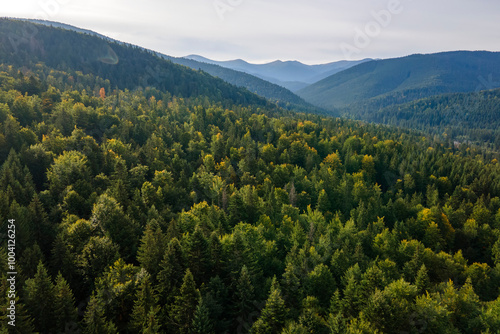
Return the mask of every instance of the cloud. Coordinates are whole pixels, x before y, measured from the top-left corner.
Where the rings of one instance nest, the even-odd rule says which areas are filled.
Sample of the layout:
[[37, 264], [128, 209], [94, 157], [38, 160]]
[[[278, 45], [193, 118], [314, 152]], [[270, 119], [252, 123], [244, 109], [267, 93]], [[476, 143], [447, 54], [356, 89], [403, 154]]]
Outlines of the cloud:
[[8, 2], [2, 6], [2, 11], [9, 15], [32, 17], [41, 9], [40, 4], [57, 3], [59, 9], [50, 15], [50, 19], [93, 30], [121, 40], [139, 45], [175, 56], [198, 54], [218, 59], [228, 59], [241, 58], [252, 61], [262, 61], [276, 59], [295, 59], [310, 63], [327, 62], [344, 58], [340, 45], [353, 42], [357, 30], [363, 30], [373, 19], [373, 12], [386, 10], [390, 1], [401, 1], [402, 12], [392, 17], [390, 23], [374, 36], [370, 37], [370, 43], [357, 56], [361, 58], [369, 57], [380, 58], [402, 56], [416, 52], [434, 52], [457, 49], [479, 49], [498, 50], [500, 39], [497, 23], [500, 19], [500, 2], [487, 0], [455, 0], [452, 4], [443, 0], [335, 0], [192, 0], [188, 1], [168, 0], [145, 0], [141, 1], [123, 0], [42, 0]]

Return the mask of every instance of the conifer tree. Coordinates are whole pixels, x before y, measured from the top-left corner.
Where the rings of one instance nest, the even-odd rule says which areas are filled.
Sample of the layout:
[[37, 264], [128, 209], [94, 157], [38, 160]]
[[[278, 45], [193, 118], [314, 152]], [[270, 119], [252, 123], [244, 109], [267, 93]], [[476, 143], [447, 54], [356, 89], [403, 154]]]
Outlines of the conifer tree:
[[173, 324], [179, 333], [184, 334], [189, 334], [193, 321], [196, 309], [200, 298], [200, 294], [197, 288], [191, 271], [187, 268], [180, 291], [180, 295], [176, 296], [173, 306], [172, 304], [172, 320]]
[[199, 284], [203, 282], [208, 278], [207, 274], [209, 271], [210, 258], [209, 251], [209, 246], [207, 241], [200, 227], [198, 225], [192, 234], [189, 235], [187, 243], [187, 258], [190, 269], [195, 279]]
[[83, 324], [84, 325], [83, 334], [114, 334], [118, 333], [116, 326], [112, 322], [107, 320], [104, 314], [104, 309], [97, 297], [94, 294], [91, 298], [84, 315]]
[[55, 282], [54, 294], [54, 308], [57, 332], [63, 332], [68, 325], [72, 325], [76, 324], [77, 320], [77, 309], [74, 304], [75, 302], [73, 293], [69, 285], [64, 278], [60, 272], [59, 272]]
[[161, 325], [158, 319], [158, 311], [156, 308], [152, 307], [147, 315], [146, 320], [145, 327], [143, 327], [142, 334], [156, 334], [161, 333]]
[[417, 290], [419, 294], [424, 294], [430, 287], [430, 283], [427, 269], [424, 263], [422, 265], [417, 274], [417, 276], [415, 282], [416, 287], [417, 285]]
[[165, 252], [165, 244], [166, 246], [165, 238], [159, 225], [155, 219], [152, 219], [147, 225], [142, 238], [141, 237], [140, 245], [138, 250], [137, 259], [141, 265], [151, 276], [155, 281], [160, 268], [160, 264]]
[[254, 334], [280, 333], [285, 324], [286, 318], [288, 312], [281, 294], [281, 289], [275, 277], [274, 276], [269, 296], [258, 320], [253, 325], [250, 332]]
[[170, 304], [173, 302], [172, 297], [178, 294], [178, 290], [182, 283], [181, 278], [185, 270], [185, 262], [182, 248], [178, 240], [174, 237], [170, 242], [160, 265], [160, 270], [158, 274], [158, 289], [161, 299], [161, 304]]
[[55, 304], [54, 286], [49, 275], [42, 262], [38, 263], [37, 272], [33, 278], [26, 281], [25, 285], [26, 303], [28, 311], [33, 318], [35, 327], [39, 331], [45, 333], [50, 333], [55, 332], [56, 321], [54, 308]]
[[204, 298], [200, 298], [194, 314], [191, 332], [193, 334], [210, 334], [214, 333], [213, 328], [213, 324], [210, 318], [209, 311], [203, 299]]
[[144, 278], [136, 295], [136, 300], [135, 300], [131, 318], [130, 326], [138, 332], [142, 329], [149, 326], [148, 322], [150, 319], [151, 312], [153, 311], [155, 319], [157, 317], [158, 309], [157, 303], [157, 299], [150, 281], [150, 277], [149, 275]]

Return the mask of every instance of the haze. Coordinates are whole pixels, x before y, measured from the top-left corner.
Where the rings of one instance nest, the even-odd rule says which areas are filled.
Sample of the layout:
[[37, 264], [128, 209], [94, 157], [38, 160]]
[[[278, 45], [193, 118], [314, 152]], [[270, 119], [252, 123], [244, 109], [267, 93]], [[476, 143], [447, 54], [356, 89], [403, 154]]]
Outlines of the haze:
[[291, 0], [192, 0], [188, 1], [158, 0], [133, 1], [129, 0], [44, 0], [36, 1], [3, 2], [0, 15], [27, 18], [38, 18], [61, 22], [92, 30], [119, 40], [135, 44], [174, 56], [184, 56], [190, 54], [199, 54], [212, 59], [223, 60], [240, 58], [258, 63], [276, 60], [298, 60], [309, 64], [329, 62], [344, 59], [385, 58], [402, 56], [414, 53], [428, 53], [452, 50], [483, 50], [498, 51], [500, 43], [500, 2], [488, 0], [421, 1], [401, 0], [311, 0], [307, 1]]

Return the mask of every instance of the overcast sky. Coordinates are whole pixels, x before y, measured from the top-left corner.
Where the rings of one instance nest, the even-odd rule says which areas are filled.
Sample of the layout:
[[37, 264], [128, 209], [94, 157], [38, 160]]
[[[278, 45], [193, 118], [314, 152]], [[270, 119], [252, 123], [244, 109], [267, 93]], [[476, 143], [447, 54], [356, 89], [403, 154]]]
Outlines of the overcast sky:
[[0, 6], [0, 16], [48, 19], [95, 31], [119, 40], [135, 44], [173, 56], [196, 54], [218, 60], [226, 60], [239, 58], [258, 63], [275, 60], [297, 60], [310, 64], [330, 62], [343, 59], [386, 58], [402, 56], [415, 53], [428, 53], [453, 50], [500, 50], [500, 1], [496, 0], [230, 0], [21, 0], [13, 1], [3, 0]]

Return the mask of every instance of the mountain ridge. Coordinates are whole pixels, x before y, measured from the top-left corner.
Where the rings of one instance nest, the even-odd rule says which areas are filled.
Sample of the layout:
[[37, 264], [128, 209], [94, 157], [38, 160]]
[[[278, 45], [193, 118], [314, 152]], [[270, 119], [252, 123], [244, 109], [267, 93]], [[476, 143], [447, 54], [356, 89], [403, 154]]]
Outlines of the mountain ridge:
[[241, 59], [230, 60], [226, 61], [217, 61], [198, 55], [189, 55], [182, 58], [190, 59], [198, 61], [221, 66], [244, 72], [282, 86], [294, 92], [329, 76], [361, 63], [369, 61], [372, 59], [365, 59], [357, 61], [350, 61], [344, 60], [322, 64], [308, 65], [295, 60], [290, 60], [286, 61], [278, 60], [262, 64], [253, 64]]
[[[326, 78], [297, 92], [299, 96], [311, 103], [329, 109], [341, 108], [353, 105], [376, 103], [376, 107], [397, 103], [408, 102], [416, 99], [444, 93], [473, 92], [481, 83], [481, 78], [488, 77], [500, 78], [500, 69], [497, 65], [500, 61], [500, 52], [478, 51], [452, 51], [429, 54], [416, 54], [403, 57], [381, 60], [374, 60], [360, 64]], [[493, 88], [500, 87], [500, 83], [491, 86], [483, 88]]]

